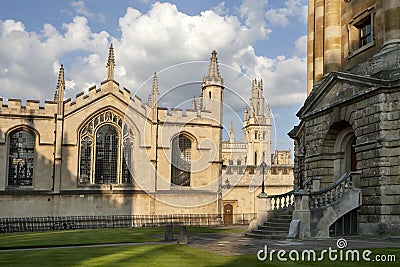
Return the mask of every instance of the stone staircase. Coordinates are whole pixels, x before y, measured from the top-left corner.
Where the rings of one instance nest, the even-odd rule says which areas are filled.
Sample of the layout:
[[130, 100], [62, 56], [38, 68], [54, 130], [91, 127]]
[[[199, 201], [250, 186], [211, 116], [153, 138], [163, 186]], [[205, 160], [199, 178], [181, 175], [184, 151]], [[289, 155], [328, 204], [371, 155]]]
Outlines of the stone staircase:
[[282, 239], [286, 238], [289, 232], [289, 228], [291, 220], [292, 220], [293, 208], [287, 208], [289, 209], [280, 210], [275, 213], [274, 216], [260, 226], [258, 226], [258, 229], [254, 230], [245, 233], [245, 236], [248, 237], [260, 239]]

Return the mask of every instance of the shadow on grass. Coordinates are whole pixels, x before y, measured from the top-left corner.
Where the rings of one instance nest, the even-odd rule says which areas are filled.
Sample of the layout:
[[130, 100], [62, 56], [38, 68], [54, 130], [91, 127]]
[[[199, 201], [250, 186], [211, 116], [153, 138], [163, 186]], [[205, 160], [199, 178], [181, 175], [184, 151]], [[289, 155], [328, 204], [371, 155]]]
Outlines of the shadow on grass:
[[[337, 264], [341, 266], [399, 266], [395, 263], [359, 262], [333, 262], [329, 261], [319, 262], [280, 262], [276, 259], [272, 262], [259, 262], [256, 255], [222, 256], [198, 249], [183, 245], [140, 245], [136, 246], [103, 247], [91, 248], [75, 248], [32, 251], [0, 252], [0, 261], [3, 266], [332, 266]], [[394, 254], [400, 259], [400, 249], [376, 249], [373, 254]]]

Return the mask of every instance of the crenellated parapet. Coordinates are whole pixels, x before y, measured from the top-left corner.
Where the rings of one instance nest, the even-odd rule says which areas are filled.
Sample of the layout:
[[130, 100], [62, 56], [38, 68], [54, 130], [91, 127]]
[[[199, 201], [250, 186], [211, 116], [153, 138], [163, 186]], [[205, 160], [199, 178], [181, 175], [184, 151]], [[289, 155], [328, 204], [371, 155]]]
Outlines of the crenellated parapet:
[[144, 105], [139, 97], [131, 98], [130, 90], [123, 88], [121, 91], [117, 82], [110, 80], [101, 84], [100, 89], [95, 86], [90, 87], [87, 94], [83, 92], [77, 93], [74, 100], [68, 99], [64, 101], [65, 109], [65, 113], [67, 114], [75, 110], [83, 107], [90, 104], [94, 101], [112, 94], [123, 102], [127, 104], [131, 102], [135, 106], [140, 106], [142, 109]]
[[[192, 123], [211, 124], [213, 123], [212, 118], [212, 112], [207, 110], [200, 111], [192, 109], [185, 109], [185, 110], [178, 108], [172, 108], [170, 109], [162, 107], [158, 107], [158, 118], [161, 123], [166, 123], [183, 124]], [[211, 120], [203, 120], [208, 118]]]
[[40, 105], [40, 100], [27, 100], [24, 106], [21, 99], [9, 99], [5, 101], [0, 97], [1, 106], [0, 104], [0, 116], [8, 117], [11, 116], [15, 117], [16, 116], [20, 117], [31, 116], [44, 116], [49, 117], [47, 116], [53, 117], [57, 112], [57, 102], [53, 101], [44, 101], [44, 105]]

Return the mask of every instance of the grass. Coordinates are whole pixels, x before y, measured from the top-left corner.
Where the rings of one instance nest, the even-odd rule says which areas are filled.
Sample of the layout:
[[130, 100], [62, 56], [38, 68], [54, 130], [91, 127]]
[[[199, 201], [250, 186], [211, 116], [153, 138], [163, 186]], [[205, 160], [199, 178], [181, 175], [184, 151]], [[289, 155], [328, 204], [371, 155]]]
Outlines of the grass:
[[[165, 229], [163, 228], [120, 228], [118, 229], [104, 229], [82, 230], [56, 231], [44, 232], [22, 233], [0, 234], [0, 248], [12, 248], [35, 247], [57, 246], [74, 245], [101, 244], [109, 243], [146, 242], [155, 242], [163, 240]], [[227, 232], [237, 231], [241, 232], [244, 230], [236, 229], [213, 228], [201, 227], [188, 227], [188, 234]], [[174, 233], [178, 233], [179, 228], [174, 228]]]
[[[6, 252], [0, 252], [0, 261], [2, 266], [155, 266], [159, 267], [166, 266], [274, 266], [278, 267], [287, 266], [332, 266], [336, 265], [346, 267], [354, 266], [373, 267], [398, 266], [398, 263], [354, 262], [332, 262], [328, 261], [322, 262], [280, 262], [276, 260], [272, 262], [262, 262], [258, 261], [256, 255], [222, 256], [188, 246], [182, 245], [141, 245], [139, 246], [101, 247], [91, 248], [70, 248], [49, 250]], [[374, 254], [393, 254], [400, 258], [400, 249], [374, 249]]]
[[[0, 251], [0, 266], [155, 266], [159, 267], [166, 266], [274, 266], [278, 267], [285, 266], [332, 266], [336, 265], [345, 267], [356, 266], [371, 267], [398, 266], [398, 262], [379, 263], [375, 262], [333, 262], [326, 260], [322, 262], [279, 262], [275, 256], [274, 261], [259, 262], [255, 254], [232, 256], [222, 256], [206, 251], [183, 245], [159, 244], [155, 245], [142, 244], [133, 246], [79, 247], [51, 249], [10, 251]], [[28, 233], [0, 234], [0, 248], [54, 246], [88, 244], [135, 242], [160, 241], [165, 233], [163, 228], [137, 228], [133, 229], [107, 229], [63, 231]], [[201, 233], [242, 231], [231, 229], [194, 227], [188, 229], [188, 233]], [[400, 248], [386, 248], [384, 249], [372, 249], [373, 255], [395, 255], [397, 260], [400, 261]], [[179, 229], [174, 229], [176, 233]]]

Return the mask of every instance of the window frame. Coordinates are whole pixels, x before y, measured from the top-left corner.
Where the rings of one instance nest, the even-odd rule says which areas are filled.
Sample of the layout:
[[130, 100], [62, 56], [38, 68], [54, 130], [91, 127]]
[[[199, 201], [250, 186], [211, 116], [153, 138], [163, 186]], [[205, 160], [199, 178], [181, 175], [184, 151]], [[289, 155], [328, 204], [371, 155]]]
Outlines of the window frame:
[[[179, 133], [171, 139], [171, 165], [170, 163], [171, 169], [171, 175], [170, 182], [171, 186], [176, 187], [181, 187], [185, 188], [187, 187], [191, 187], [192, 181], [191, 182], [192, 176], [191, 170], [192, 166], [192, 160], [194, 144], [193, 138], [184, 133]], [[179, 148], [178, 154], [180, 151], [179, 142], [181, 137], [186, 138], [190, 143], [190, 158], [188, 162], [189, 162], [189, 171], [181, 170], [186, 172], [187, 172], [189, 177], [189, 183], [187, 184], [181, 184], [183, 183], [178, 184], [174, 183], [175, 181], [174, 173], [174, 169], [182, 170], [176, 165], [175, 160], [175, 153], [174, 155], [175, 149], [176, 149], [174, 143], [176, 139], [178, 143], [178, 150]]]
[[[118, 113], [108, 109], [98, 113], [91, 117], [82, 124], [78, 131], [78, 172], [77, 185], [78, 187], [93, 186], [99, 186], [107, 184], [120, 185], [133, 186], [134, 182], [134, 174], [133, 170], [134, 168], [135, 142], [135, 136], [134, 132], [127, 122], [126, 123]], [[107, 124], [112, 126], [116, 131], [118, 136], [117, 167], [117, 176], [115, 184], [107, 182], [103, 183], [96, 183], [96, 174], [97, 134], [99, 129]], [[90, 162], [90, 172], [88, 182], [83, 182], [81, 175], [83, 141], [87, 136], [92, 145], [90, 148], [91, 153]], [[130, 152], [130, 161], [131, 165], [128, 169], [130, 174], [129, 182], [125, 183], [123, 174], [124, 146], [126, 140], [129, 140], [131, 145]]]
[[[374, 46], [375, 46], [375, 33], [374, 35], [375, 28], [375, 24], [374, 20], [375, 16], [375, 6], [373, 6], [368, 8], [351, 19], [348, 25], [348, 58], [351, 58]], [[371, 41], [360, 47], [360, 31], [369, 21], [370, 27], [370, 35]]]
[[[35, 179], [36, 165], [37, 159], [36, 152], [38, 145], [39, 136], [37, 132], [30, 128], [24, 125], [14, 128], [8, 132], [6, 136], [7, 138], [7, 143], [6, 150], [7, 148], [6, 169], [6, 184], [8, 188], [16, 188], [33, 189], [35, 184]], [[22, 131], [26, 132], [32, 135], [33, 139], [33, 168], [31, 177], [31, 185], [19, 185], [21, 184], [14, 185], [10, 185], [9, 180], [10, 182], [10, 171], [11, 141], [11, 137], [15, 134]]]

